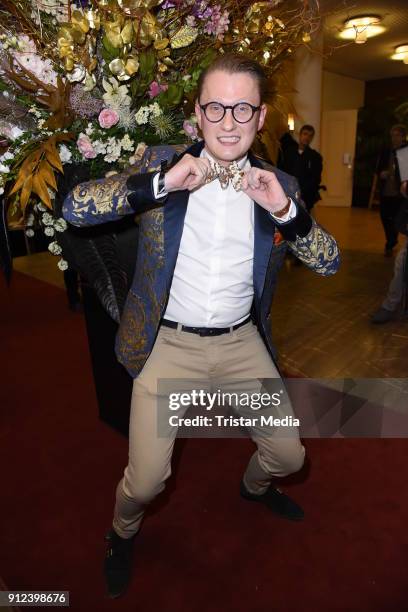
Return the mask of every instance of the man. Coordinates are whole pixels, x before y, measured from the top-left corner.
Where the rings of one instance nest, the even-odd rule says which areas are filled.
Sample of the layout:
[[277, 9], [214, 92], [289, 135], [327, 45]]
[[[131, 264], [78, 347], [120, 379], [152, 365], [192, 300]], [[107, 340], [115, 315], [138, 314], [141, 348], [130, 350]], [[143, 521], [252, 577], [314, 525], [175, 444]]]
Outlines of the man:
[[[116, 348], [118, 358], [134, 378], [129, 431], [129, 462], [117, 487], [113, 522], [105, 565], [105, 574], [109, 594], [114, 597], [123, 593], [130, 579], [131, 551], [147, 505], [165, 488], [165, 480], [171, 475], [171, 459], [177, 428], [168, 426], [164, 436], [158, 436], [160, 404], [159, 379], [171, 379], [188, 388], [189, 379], [208, 381], [217, 388], [218, 381], [277, 379], [280, 375], [274, 362], [269, 316], [276, 275], [283, 261], [287, 243], [275, 241], [277, 230], [306, 265], [324, 276], [335, 273], [340, 262], [335, 240], [314, 222], [301, 204], [295, 180], [272, 168], [266, 169], [249, 151], [258, 130], [262, 128], [266, 113], [263, 100], [267, 80], [260, 65], [240, 55], [226, 55], [219, 58], [201, 75], [195, 111], [204, 140], [188, 149], [169, 169], [132, 175], [125, 187], [122, 178], [79, 185], [68, 197], [63, 208], [65, 219], [77, 225], [100, 223], [142, 210], [136, 270], [118, 334]], [[250, 460], [240, 485], [241, 495], [246, 499], [262, 503], [275, 513], [292, 520], [303, 519], [303, 511], [294, 501], [272, 485], [272, 481], [299, 470], [304, 462], [305, 449], [299, 441], [298, 427], [289, 427], [284, 438], [276, 430], [250, 432], [257, 448]]]
[[396, 158], [396, 151], [406, 144], [406, 129], [404, 125], [397, 124], [393, 126], [390, 131], [391, 147], [387, 147], [381, 152], [377, 162], [376, 174], [379, 180], [380, 204], [380, 215], [384, 230], [386, 241], [384, 251], [384, 255], [388, 257], [392, 256], [394, 247], [398, 244], [398, 232], [395, 226], [396, 218], [403, 200], [400, 190], [401, 184], [398, 165]]
[[300, 130], [298, 143], [288, 134], [284, 135], [281, 140], [281, 149], [278, 161], [278, 167], [289, 174], [295, 177], [299, 182], [302, 198], [306, 205], [307, 210], [310, 212], [316, 202], [320, 200], [319, 187], [321, 181], [322, 167], [322, 155], [310, 147], [316, 131], [312, 125], [304, 125]]
[[[404, 304], [404, 297], [406, 303], [408, 284], [408, 269], [407, 264], [408, 238], [406, 233], [405, 241], [398, 253], [395, 259], [393, 277], [388, 288], [387, 294], [380, 308], [372, 316], [371, 322], [375, 324], [384, 324], [395, 319], [399, 307], [403, 304], [407, 307], [407, 303]], [[405, 200], [403, 204], [408, 207], [408, 189], [407, 191], [408, 182], [404, 181], [401, 185], [401, 193]]]

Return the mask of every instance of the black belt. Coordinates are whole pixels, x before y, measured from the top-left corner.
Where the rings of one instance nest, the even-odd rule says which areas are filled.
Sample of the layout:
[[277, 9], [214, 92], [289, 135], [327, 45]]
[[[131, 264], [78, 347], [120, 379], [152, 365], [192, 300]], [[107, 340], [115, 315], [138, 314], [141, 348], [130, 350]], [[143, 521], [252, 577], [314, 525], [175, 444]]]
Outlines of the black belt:
[[[246, 324], [252, 319], [249, 315], [245, 320], [231, 327], [219, 328], [195, 327], [191, 327], [183, 325], [181, 326], [181, 330], [186, 332], [193, 333], [197, 334], [201, 336], [217, 336], [223, 334], [228, 333], [232, 330], [235, 330], [242, 326]], [[175, 329], [179, 326], [177, 322], [165, 319], [162, 318], [161, 325]]]

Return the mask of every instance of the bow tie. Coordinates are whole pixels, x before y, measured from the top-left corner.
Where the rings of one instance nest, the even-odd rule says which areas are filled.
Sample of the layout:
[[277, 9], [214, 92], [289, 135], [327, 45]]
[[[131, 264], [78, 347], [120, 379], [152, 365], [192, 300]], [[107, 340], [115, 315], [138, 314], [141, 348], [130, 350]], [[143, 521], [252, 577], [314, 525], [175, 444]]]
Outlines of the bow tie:
[[236, 191], [240, 191], [242, 188], [242, 179], [244, 175], [244, 171], [241, 169], [236, 161], [231, 162], [228, 167], [223, 166], [215, 161], [210, 161], [211, 169], [207, 177], [206, 183], [209, 183], [216, 179], [218, 179], [223, 190], [227, 189], [230, 183]]

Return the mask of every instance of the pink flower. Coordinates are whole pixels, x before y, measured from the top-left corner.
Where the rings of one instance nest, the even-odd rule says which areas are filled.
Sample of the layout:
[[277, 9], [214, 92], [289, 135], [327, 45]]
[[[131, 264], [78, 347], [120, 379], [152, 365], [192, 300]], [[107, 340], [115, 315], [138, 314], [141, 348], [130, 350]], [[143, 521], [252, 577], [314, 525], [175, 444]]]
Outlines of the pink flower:
[[190, 139], [194, 140], [198, 139], [198, 133], [196, 125], [189, 121], [190, 120], [185, 120], [183, 123], [183, 129]]
[[226, 10], [221, 14], [221, 5], [215, 5], [211, 10], [211, 14], [207, 16], [210, 17], [209, 21], [205, 24], [204, 29], [205, 33], [215, 35], [219, 40], [223, 40], [224, 36], [224, 33], [228, 31], [228, 26], [230, 22], [229, 18], [229, 14]]
[[157, 96], [162, 92], [167, 90], [168, 89], [168, 85], [164, 84], [162, 85], [157, 82], [158, 81], [153, 81], [150, 85], [149, 89], [148, 94], [151, 99]]
[[97, 154], [92, 145], [92, 143], [88, 136], [82, 133], [77, 140], [77, 146], [79, 150], [82, 154], [85, 159], [91, 159], [96, 158]]
[[98, 117], [99, 124], [103, 128], [109, 128], [118, 123], [119, 119], [119, 115], [114, 109], [104, 108], [100, 113]]

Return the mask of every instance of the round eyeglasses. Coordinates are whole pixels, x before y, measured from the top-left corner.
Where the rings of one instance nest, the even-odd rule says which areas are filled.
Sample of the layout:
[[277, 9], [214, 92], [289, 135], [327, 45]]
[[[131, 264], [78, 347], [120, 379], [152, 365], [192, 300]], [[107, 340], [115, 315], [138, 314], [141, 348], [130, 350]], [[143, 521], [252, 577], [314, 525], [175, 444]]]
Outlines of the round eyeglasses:
[[200, 104], [200, 108], [203, 110], [207, 120], [214, 123], [219, 122], [224, 118], [227, 109], [231, 109], [233, 118], [239, 123], [246, 123], [250, 121], [258, 110], [260, 110], [261, 106], [254, 106], [245, 102], [238, 103], [232, 106], [225, 106], [217, 102], [210, 102], [203, 105]]

